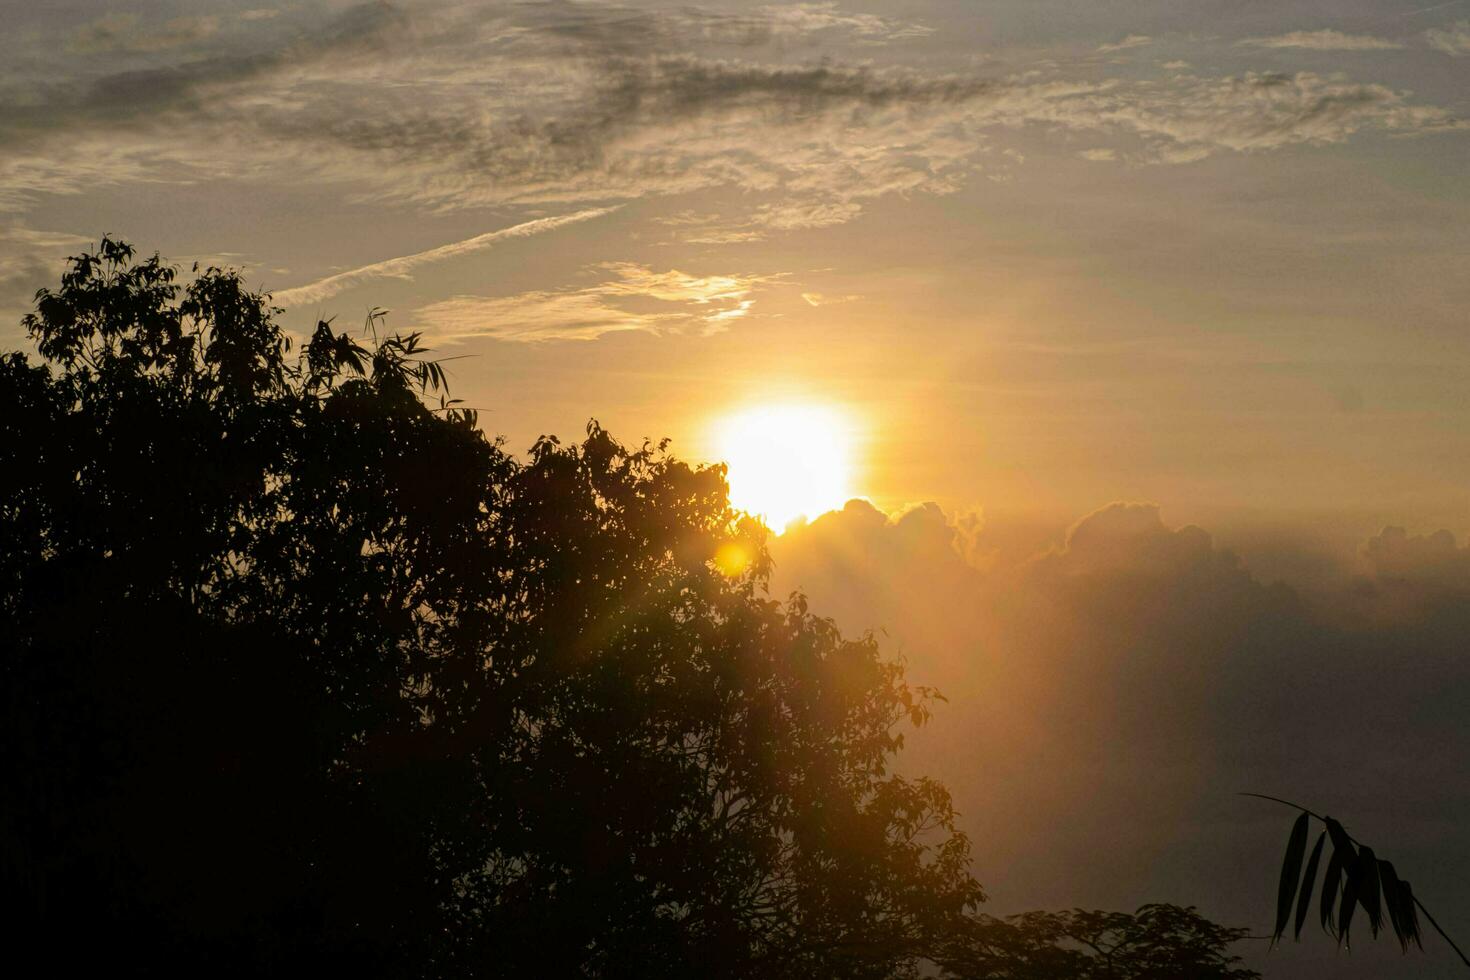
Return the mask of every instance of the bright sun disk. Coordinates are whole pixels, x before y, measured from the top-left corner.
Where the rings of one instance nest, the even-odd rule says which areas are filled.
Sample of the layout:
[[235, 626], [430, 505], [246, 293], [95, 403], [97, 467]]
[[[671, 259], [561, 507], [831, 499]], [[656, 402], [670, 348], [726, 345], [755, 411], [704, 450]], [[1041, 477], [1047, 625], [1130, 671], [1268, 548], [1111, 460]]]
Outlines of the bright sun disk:
[[829, 510], [841, 508], [851, 496], [851, 426], [841, 412], [825, 405], [792, 404], [763, 406], [746, 410], [722, 420], [716, 431], [716, 445], [720, 458], [727, 463], [731, 505], [763, 518], [768, 526], [779, 532], [798, 517], [813, 518]]

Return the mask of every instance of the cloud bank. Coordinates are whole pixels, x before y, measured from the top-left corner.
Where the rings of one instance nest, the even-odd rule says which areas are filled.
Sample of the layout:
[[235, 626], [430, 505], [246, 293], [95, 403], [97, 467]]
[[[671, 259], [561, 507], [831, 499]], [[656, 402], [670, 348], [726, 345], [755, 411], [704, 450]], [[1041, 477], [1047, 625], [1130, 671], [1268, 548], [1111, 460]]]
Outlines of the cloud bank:
[[[0, 117], [0, 206], [24, 210], [38, 195], [79, 192], [109, 183], [165, 179], [275, 179], [340, 185], [351, 198], [445, 209], [490, 205], [598, 204], [719, 186], [760, 196], [750, 215], [707, 229], [706, 242], [728, 242], [853, 219], [868, 201], [885, 195], [952, 192], [979, 171], [1015, 166], [1001, 151], [1008, 134], [1023, 126], [1047, 134], [1112, 135], [1120, 157], [1135, 163], [1181, 163], [1215, 154], [1344, 141], [1360, 131], [1423, 132], [1452, 126], [1451, 114], [1386, 86], [1308, 73], [1098, 78], [1095, 62], [1048, 61], [1006, 75], [936, 67], [886, 54], [924, 43], [926, 26], [822, 3], [763, 7], [739, 14], [568, 3], [442, 3], [400, 7], [373, 2], [311, 19], [298, 16], [155, 29], [145, 52], [135, 22], [95, 24], [83, 30], [90, 44], [129, 49], [127, 68], [109, 58], [71, 58], [47, 74], [19, 72], [7, 79]], [[1257, 40], [1261, 45], [1361, 49], [1374, 40], [1320, 30]], [[1150, 43], [1133, 34], [1104, 48], [1116, 52]]]
[[905, 654], [913, 680], [937, 685], [949, 700], [931, 727], [910, 740], [913, 763], [947, 781], [976, 843], [977, 870], [1001, 909], [1076, 903], [1127, 906], [1146, 900], [1194, 901], [1225, 921], [1263, 922], [1285, 823], [1233, 794], [1250, 789], [1309, 800], [1392, 842], [1399, 864], [1415, 867], [1446, 909], [1470, 907], [1470, 888], [1454, 870], [1470, 866], [1470, 848], [1455, 827], [1434, 815], [1470, 809], [1470, 790], [1458, 775], [1470, 761], [1463, 709], [1470, 703], [1470, 662], [1462, 653], [1470, 621], [1470, 553], [1445, 532], [1419, 537], [1391, 527], [1365, 544], [1361, 557], [1321, 592], [1263, 581], [1201, 527], [1169, 527], [1154, 504], [1114, 503], [1078, 520], [1058, 546], [1027, 558], [998, 560], [995, 546], [1006, 534], [972, 514], [959, 519], [930, 504], [889, 515], [856, 501], [774, 541], [775, 594], [801, 587], [816, 610], [850, 629], [882, 629], [888, 646]]

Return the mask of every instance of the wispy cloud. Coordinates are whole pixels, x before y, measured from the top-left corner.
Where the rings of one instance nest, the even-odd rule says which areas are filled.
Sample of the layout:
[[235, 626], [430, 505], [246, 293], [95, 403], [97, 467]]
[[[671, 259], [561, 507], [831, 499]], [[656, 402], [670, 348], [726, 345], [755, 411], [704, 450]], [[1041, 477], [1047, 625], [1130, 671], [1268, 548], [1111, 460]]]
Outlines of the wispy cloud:
[[0, 337], [18, 332], [18, 320], [29, 308], [35, 292], [39, 287], [54, 284], [62, 268], [65, 257], [95, 243], [89, 238], [69, 233], [36, 229], [19, 224], [0, 226]]
[[1283, 49], [1302, 49], [1324, 51], [1362, 51], [1403, 49], [1405, 45], [1398, 41], [1367, 35], [1351, 35], [1331, 28], [1311, 31], [1296, 31], [1274, 36], [1250, 38], [1236, 42], [1240, 46]]
[[162, 51], [199, 42], [213, 36], [219, 29], [219, 18], [215, 16], [189, 16], [177, 17], [160, 24], [147, 23], [135, 13], [106, 14], [77, 28], [67, 47], [70, 51], [83, 54], [93, 54], [111, 51], [142, 52]]
[[1446, 54], [1457, 57], [1470, 54], [1470, 19], [1442, 28], [1434, 28], [1425, 32], [1425, 38], [1432, 47]]
[[588, 209], [565, 215], [536, 219], [428, 250], [381, 261], [329, 276], [307, 284], [273, 293], [273, 301], [285, 308], [319, 302], [369, 280], [379, 278], [410, 279], [412, 271], [422, 266], [490, 248], [507, 240], [527, 237], [606, 215], [617, 208], [606, 207]]
[[424, 307], [415, 313], [415, 323], [435, 336], [449, 338], [480, 336], [512, 341], [591, 340], [609, 333], [630, 331], [669, 332], [693, 329], [703, 333], [719, 332], [752, 312], [754, 291], [783, 277], [735, 274], [700, 276], [677, 270], [657, 271], [637, 263], [620, 262], [598, 265], [597, 269], [609, 277], [589, 287], [533, 291], [502, 297], [462, 295]]
[[850, 294], [835, 296], [818, 292], [803, 292], [801, 297], [807, 304], [813, 307], [818, 307], [857, 301], [862, 299], [861, 295]]
[[[822, 3], [765, 7], [735, 15], [691, 9], [652, 10], [610, 5], [427, 3], [402, 9], [367, 3], [313, 28], [232, 49], [223, 32], [206, 59], [153, 52], [147, 69], [107, 75], [59, 75], [0, 102], [0, 206], [23, 210], [37, 195], [88, 191], [108, 182], [241, 178], [337, 187], [355, 200], [400, 203], [437, 210], [482, 206], [581, 207], [723, 187], [746, 191], [747, 210], [673, 232], [686, 242], [732, 243], [850, 221], [882, 196], [951, 193], [982, 170], [994, 177], [1022, 164], [1005, 143], [1017, 130], [1029, 127], [1073, 153], [1072, 137], [1108, 134], [1140, 144], [1115, 150], [1134, 163], [1178, 162], [1224, 152], [1342, 141], [1367, 128], [1413, 133], [1448, 128], [1450, 115], [1385, 86], [1306, 74], [1199, 77], [1177, 69], [1158, 77], [1100, 77], [1096, 58], [1047, 63], [1009, 77], [878, 62], [884, 51], [857, 42], [917, 37], [911, 25]], [[1104, 46], [1117, 52], [1149, 43], [1141, 34]], [[807, 42], [821, 43], [821, 60], [793, 58]], [[297, 289], [282, 294], [299, 303], [330, 294]]]
[[1028, 93], [1017, 92], [1010, 111], [1017, 120], [1048, 122], [1081, 132], [1092, 131], [1132, 136], [1142, 144], [1128, 156], [1136, 163], [1182, 163], [1200, 160], [1224, 151], [1261, 152], [1297, 145], [1338, 143], [1367, 128], [1406, 134], [1463, 127], [1452, 114], [1440, 108], [1413, 104], [1405, 94], [1382, 85], [1356, 83], [1306, 72], [1291, 74], [1250, 72], [1236, 77], [1214, 78], [1180, 75], [1166, 83], [1135, 86], [1113, 84], [1040, 86]]
[[1116, 42], [1102, 44], [1098, 46], [1097, 51], [1106, 53], [1132, 49], [1149, 45], [1153, 43], [1153, 38], [1147, 35], [1131, 34]]
[[830, 31], [848, 32], [867, 42], [879, 43], [924, 37], [934, 33], [934, 29], [927, 26], [869, 13], [854, 13], [841, 10], [836, 2], [821, 2], [766, 6], [759, 13], [769, 18], [775, 33], [804, 35]]

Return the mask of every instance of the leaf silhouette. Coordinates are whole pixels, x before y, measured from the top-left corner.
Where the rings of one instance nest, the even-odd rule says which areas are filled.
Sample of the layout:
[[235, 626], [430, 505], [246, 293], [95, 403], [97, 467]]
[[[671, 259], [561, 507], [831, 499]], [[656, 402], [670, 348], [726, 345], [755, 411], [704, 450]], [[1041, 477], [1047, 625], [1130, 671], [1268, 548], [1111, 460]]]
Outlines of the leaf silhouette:
[[1320, 906], [1321, 925], [1323, 929], [1333, 936], [1337, 936], [1334, 914], [1334, 906], [1338, 895], [1344, 860], [1344, 852], [1334, 844], [1334, 848], [1325, 873]]
[[1308, 915], [1313, 895], [1313, 890], [1320, 860], [1328, 834], [1324, 829], [1319, 835], [1308, 860], [1302, 882], [1300, 898], [1298, 902], [1294, 926], [1294, 938], [1300, 940], [1300, 935]]
[[1345, 861], [1346, 873], [1338, 916], [1338, 942], [1350, 945], [1349, 932], [1352, 918], [1358, 904], [1362, 882], [1362, 862], [1355, 857], [1352, 861]]
[[1358, 859], [1359, 875], [1358, 900], [1367, 915], [1372, 935], [1376, 938], [1382, 924], [1382, 913], [1380, 903], [1380, 888], [1378, 862], [1371, 847], [1363, 846], [1360, 850]]
[[1300, 877], [1308, 830], [1309, 815], [1302, 811], [1293, 825], [1282, 866], [1278, 894], [1276, 923], [1272, 938], [1272, 945], [1280, 941], [1290, 919]]
[[1403, 951], [1407, 952], [1410, 937], [1406, 931], [1407, 920], [1403, 903], [1403, 884], [1398, 878], [1391, 862], [1381, 859], [1378, 863], [1383, 899], [1383, 904], [1396, 938], [1399, 942]]
[[[1300, 835], [1305, 818], [1320, 819], [1327, 825], [1314, 846], [1304, 877], [1295, 920], [1295, 935], [1298, 940], [1310, 906], [1317, 868], [1328, 836], [1332, 839], [1333, 849], [1324, 877], [1319, 905], [1322, 928], [1337, 939], [1339, 946], [1350, 945], [1350, 927], [1357, 908], [1363, 906], [1374, 939], [1383, 927], [1385, 913], [1404, 954], [1411, 942], [1423, 948], [1417, 916], [1420, 911], [1466, 967], [1470, 967], [1470, 957], [1455, 943], [1424, 906], [1415, 899], [1410, 884], [1399, 878], [1391, 862], [1378, 859], [1372, 848], [1352, 840], [1340, 822], [1281, 797], [1255, 793], [1244, 794], [1288, 806], [1299, 813], [1287, 851], [1279, 893], [1280, 900], [1284, 903], [1298, 886], [1290, 874], [1305, 842]], [[1274, 948], [1283, 932], [1282, 905], [1278, 905], [1278, 924], [1270, 943]]]
[[1331, 836], [1335, 851], [1343, 851], [1345, 864], [1352, 857], [1356, 856], [1356, 850], [1350, 838], [1341, 824], [1328, 815], [1324, 820], [1327, 830]]
[[1419, 931], [1416, 902], [1413, 895], [1410, 883], [1405, 880], [1399, 880], [1399, 891], [1402, 903], [1401, 912], [1405, 925], [1405, 933], [1423, 950], [1421, 935]]

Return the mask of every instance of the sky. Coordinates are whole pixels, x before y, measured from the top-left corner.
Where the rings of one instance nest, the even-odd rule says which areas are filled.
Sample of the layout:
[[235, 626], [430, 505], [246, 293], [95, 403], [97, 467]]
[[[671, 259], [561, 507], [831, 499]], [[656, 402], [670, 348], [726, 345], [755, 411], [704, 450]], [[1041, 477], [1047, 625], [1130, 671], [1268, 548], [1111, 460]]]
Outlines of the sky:
[[[21, 345], [18, 319], [70, 255], [107, 232], [177, 262], [240, 266], [299, 335], [325, 317], [353, 327], [377, 307], [395, 329], [424, 331], [486, 428], [522, 450], [543, 432], [574, 438], [592, 416], [625, 441], [670, 436], [674, 453], [699, 462], [721, 459], [728, 422], [778, 404], [841, 417], [850, 449], [831, 507], [776, 541], [777, 590], [801, 586], [845, 625], [887, 629], [914, 669], [958, 691], [931, 736], [977, 836], [977, 872], [1002, 905], [1147, 902], [1161, 889], [1221, 916], [1248, 917], [1258, 905], [1231, 834], [1275, 860], [1274, 825], [1228, 793], [1302, 788], [1378, 821], [1429, 868], [1470, 819], [1470, 739], [1453, 724], [1470, 706], [1470, 682], [1453, 646], [1470, 590], [1470, 270], [1470, 3], [1426, 0], [875, 0], [792, 4], [629, 2], [0, 0], [0, 344]], [[1128, 830], [1128, 800], [1153, 799], [1169, 845]], [[1012, 768], [981, 777], [958, 746], [1007, 745]], [[1350, 717], [1367, 713], [1329, 749], [1297, 719]], [[1440, 886], [1470, 933], [1470, 891], [1448, 880]], [[1110, 799], [1092, 824], [1066, 819]], [[1046, 833], [1018, 833], [1044, 807]], [[1118, 854], [1089, 872], [1077, 855]]]

